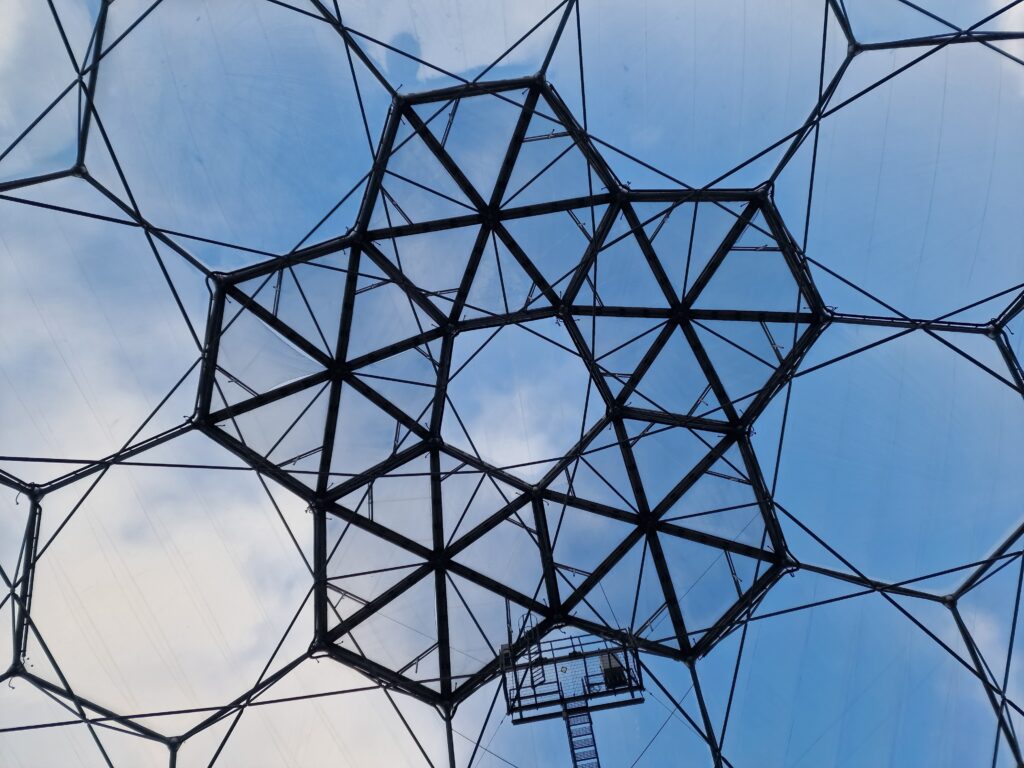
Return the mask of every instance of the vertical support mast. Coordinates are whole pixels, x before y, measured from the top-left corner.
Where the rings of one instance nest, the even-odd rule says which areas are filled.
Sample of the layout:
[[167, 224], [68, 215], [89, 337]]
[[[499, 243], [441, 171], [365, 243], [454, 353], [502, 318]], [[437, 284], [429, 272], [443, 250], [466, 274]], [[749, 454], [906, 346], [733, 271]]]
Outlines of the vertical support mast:
[[24, 664], [27, 648], [30, 620], [30, 612], [41, 521], [41, 507], [38, 496], [33, 492], [30, 496], [30, 508], [23, 540], [20, 558], [21, 566], [18, 577], [18, 592], [14, 607], [15, 615], [15, 623], [13, 641], [13, 666], [20, 668]]

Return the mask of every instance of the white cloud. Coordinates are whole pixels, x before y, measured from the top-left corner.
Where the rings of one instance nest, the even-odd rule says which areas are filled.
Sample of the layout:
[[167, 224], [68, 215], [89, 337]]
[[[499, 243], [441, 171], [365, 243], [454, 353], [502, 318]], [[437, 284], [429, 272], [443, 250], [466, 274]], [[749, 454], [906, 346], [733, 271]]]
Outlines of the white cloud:
[[[464, 0], [387, 0], [383, 2], [361, 1], [343, 4], [343, 20], [348, 26], [419, 57], [446, 71], [462, 74], [491, 63], [553, 9], [558, 3], [551, 0], [528, 0], [513, 3], [471, 2]], [[538, 70], [562, 10], [558, 10], [544, 26], [525, 40], [502, 61], [501, 65], [517, 65], [529, 72]], [[430, 67], [406, 63], [403, 59], [373, 44], [367, 44], [366, 49], [392, 78], [414, 73], [417, 80], [431, 88], [429, 81], [443, 75]], [[414, 90], [413, 83], [405, 82], [403, 91]]]
[[[252, 474], [174, 474], [153, 470], [114, 470], [43, 558], [37, 583], [37, 619], [78, 691], [127, 709], [219, 703], [250, 685], [308, 584], [308, 575]], [[139, 28], [139, 45], [111, 56], [100, 73], [110, 130], [147, 215], [256, 244], [290, 242], [292, 227], [314, 222], [365, 166], [362, 126], [352, 105], [332, 89], [347, 87], [344, 53], [330, 32], [261, 2], [259, 8], [282, 25], [269, 24], [241, 4], [166, 4]], [[140, 233], [77, 221], [5, 203], [0, 238], [0, 326], [18, 331], [0, 336], [5, 391], [0, 399], [0, 433], [5, 450], [93, 457], [115, 448], [190, 362], [195, 352]], [[379, 693], [283, 708], [265, 707], [246, 714], [224, 761], [235, 765], [322, 765], [328, 758], [350, 766], [419, 764], [420, 758], [388, 704]], [[485, 390], [467, 403], [468, 430], [486, 457], [505, 465], [557, 456], [576, 440], [584, 376], [576, 360], [566, 367], [530, 360], [516, 373], [515, 348], [504, 365], [484, 366], [471, 389]], [[431, 10], [410, 0], [352, 6], [345, 21], [387, 42], [411, 35], [423, 57], [462, 73], [490, 62], [551, 7], [551, 3], [438, 2]], [[40, 4], [22, 0], [4, 7], [6, 32], [0, 35], [0, 134], [19, 130], [40, 97], [71, 80]], [[359, 677], [328, 662], [310, 663], [278, 690], [283, 692], [357, 683]], [[34, 760], [41, 748], [55, 762], [63, 731], [53, 731], [17, 755], [10, 739], [0, 742], [0, 755], [10, 762]], [[508, 60], [530, 71], [550, 38], [538, 34]], [[204, 765], [221, 730], [214, 729], [183, 750], [184, 757]], [[48, 530], [73, 504], [71, 491], [46, 501]], [[436, 756], [442, 731], [431, 711], [417, 716]], [[40, 132], [42, 155], [67, 147], [67, 132]], [[309, 534], [301, 504], [292, 499], [285, 510], [297, 533]], [[292, 649], [301, 653], [310, 635], [307, 617], [301, 618]], [[976, 630], [985, 641], [998, 642], [995, 621], [981, 622]], [[415, 66], [413, 75], [429, 87], [436, 84], [432, 70]], [[0, 698], [5, 721], [25, 701]], [[77, 729], [70, 755], [93, 749]], [[386, 102], [377, 99], [371, 119], [382, 120]], [[640, 137], [649, 141], [656, 121], [648, 120]], [[660, 32], [654, 23], [640, 26], [637, 35]], [[487, 701], [477, 698], [466, 711], [486, 710]], [[391, 75], [397, 59], [380, 54]], [[126, 763], [141, 766], [150, 756], [132, 757]], [[334, 98], [329, 108], [317, 109], [324, 95]]]

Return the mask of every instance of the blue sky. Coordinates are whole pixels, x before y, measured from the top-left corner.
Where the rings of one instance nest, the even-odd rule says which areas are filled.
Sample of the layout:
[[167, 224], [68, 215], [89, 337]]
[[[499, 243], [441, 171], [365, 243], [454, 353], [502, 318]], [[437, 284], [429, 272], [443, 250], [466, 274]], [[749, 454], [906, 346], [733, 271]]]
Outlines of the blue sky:
[[[146, 452], [146, 461], [239, 467], [238, 471], [125, 467], [71, 484], [45, 499], [41, 537], [54, 541], [39, 561], [33, 612], [72, 689], [116, 711], [142, 712], [223, 704], [253, 684], [297, 611], [298, 619], [272, 669], [308, 647], [311, 522], [302, 502], [275, 484], [267, 487], [228, 452], [193, 433]], [[352, 223], [366, 172], [391, 99], [356, 61], [357, 94], [344, 46], [330, 26], [266, 2], [165, 1], [102, 61], [95, 104], [141, 212], [209, 270], [231, 270], [345, 232]], [[1024, 265], [1018, 198], [1024, 170], [1024, 67], [1020, 42], [949, 45], [824, 120], [819, 133], [806, 253], [823, 301], [841, 313], [896, 315], [827, 272], [832, 270], [911, 318], [931, 319], [1004, 292], [950, 319], [986, 323], [1020, 295]], [[1021, 522], [1021, 394], [976, 365], [1010, 376], [993, 340], [981, 335], [941, 335], [973, 361], [921, 330], [795, 379], [774, 497], [787, 512], [838, 550], [840, 561], [784, 513], [780, 522], [798, 561], [892, 582], [985, 559]], [[126, 218], [83, 179], [69, 178], [14, 192], [22, 201], [0, 200], [0, 319], [11, 331], [0, 336], [0, 455], [96, 460], [119, 449], [181, 377], [186, 377], [138, 438], [181, 424], [194, 405], [198, 350], [142, 230], [25, 204], [25, 200]], [[934, 602], [894, 597], [934, 638], [877, 592], [780, 616], [768, 614], [855, 592], [851, 584], [807, 571], [783, 578], [767, 595], [745, 635], [723, 752], [734, 766], [959, 766], [991, 763], [996, 724], [982, 685], [935, 640], [970, 659], [951, 612]], [[802, 125], [817, 99], [823, 14], [822, 0], [610, 3], [581, 0], [580, 22], [589, 133], [693, 187], [706, 184]], [[444, 730], [434, 712], [419, 703], [373, 691], [247, 709], [216, 765], [427, 765], [394, 708], [412, 723], [434, 765], [445, 764]], [[484, 456], [509, 464], [552, 456], [581, 418], [586, 376], [534, 337], [512, 328], [462, 378], [470, 431]], [[553, 8], [546, 0], [518, 3], [390, 0], [343, 5], [345, 24], [460, 76], [473, 77]], [[0, 144], [7, 146], [75, 75], [47, 7], [17, 0], [5, 9], [15, 32], [0, 33]], [[605, 765], [712, 765], [705, 745], [650, 680], [644, 705], [594, 715]], [[962, 618], [1001, 684], [1011, 630], [1019, 557], [961, 601]], [[474, 766], [555, 766], [569, 762], [561, 721], [511, 727], [500, 699]], [[75, 158], [74, 90], [0, 165], [0, 182], [65, 168]], [[0, 753], [11, 765], [105, 764], [84, 726], [0, 734]], [[845, 0], [857, 36], [870, 42], [948, 32], [948, 27], [895, 0]], [[716, 730], [721, 727], [741, 639], [735, 632], [696, 665]], [[802, 241], [812, 158], [808, 141], [776, 181], [775, 200], [797, 242]], [[157, 250], [197, 335], [203, 336], [209, 293], [203, 272], [161, 243]], [[862, 52], [849, 66], [831, 103], [841, 103], [928, 49]], [[279, 697], [365, 685], [364, 677], [326, 661], [306, 661], [271, 691]], [[0, 726], [46, 722], [70, 716], [24, 681], [0, 689]], [[402, 93], [449, 85], [454, 79], [362, 39], [370, 58]], [[805, 370], [893, 334], [891, 329], [835, 323], [802, 363]], [[581, 122], [583, 114], [574, 20], [553, 57], [548, 77]], [[0, 503], [0, 566], [12, 574], [29, 502], [5, 490]], [[495, 690], [494, 682], [469, 699], [455, 719], [457, 758], [465, 765]], [[786, 398], [782, 392], [758, 420], [753, 441], [764, 476], [771, 481]], [[140, 738], [102, 732], [114, 765], [167, 765], [164, 750]], [[535, 72], [547, 49], [556, 14], [491, 73], [503, 77]], [[55, 3], [76, 56], [85, 52], [97, 3]], [[957, 25], [968, 26], [997, 8], [994, 0], [932, 0], [921, 5]], [[650, 669], [695, 720], [700, 721], [686, 669], [650, 657]], [[391, 561], [393, 554], [351, 538], [338, 556], [339, 573]], [[84, 161], [97, 180], [128, 199], [95, 128]], [[612, 169], [634, 188], [675, 185], [605, 146]], [[207, 765], [226, 731], [224, 722], [189, 741], [177, 765]], [[784, 146], [722, 180], [720, 186], [756, 186], [771, 174]], [[398, 521], [423, 502], [422, 489], [402, 485], [382, 500]], [[108, 43], [145, 11], [145, 3], [120, 0], [111, 5]], [[0, 460], [0, 469], [40, 483], [71, 467]], [[823, 67], [826, 83], [842, 63], [846, 44], [832, 19]], [[344, 446], [357, 462], [381, 447], [362, 431]], [[938, 596], [954, 590], [968, 570], [919, 584]], [[1024, 30], [1024, 11], [1017, 7], [982, 28]], [[197, 720], [185, 715], [151, 719], [158, 731], [180, 733]], [[37, 675], [57, 679], [38, 643], [29, 651]], [[498, 571], [520, 555], [511, 550], [482, 553]], [[1006, 694], [1020, 701], [1021, 675], [1011, 666]], [[429, 625], [414, 600], [401, 619]], [[321, 218], [354, 187], [356, 193], [309, 236]], [[509, 362], [529, 362], [525, 375], [504, 375]], [[395, 308], [385, 302], [366, 311], [387, 320]], [[443, 279], [428, 253], [425, 278]], [[1003, 745], [997, 766], [1013, 763]]]

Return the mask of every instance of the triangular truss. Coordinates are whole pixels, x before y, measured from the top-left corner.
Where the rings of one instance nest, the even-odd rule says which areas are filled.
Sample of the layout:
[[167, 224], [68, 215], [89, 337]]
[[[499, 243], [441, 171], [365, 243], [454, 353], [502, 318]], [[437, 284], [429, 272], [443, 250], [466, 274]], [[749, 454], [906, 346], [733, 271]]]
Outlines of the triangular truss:
[[[559, 2], [470, 80], [349, 25], [340, 2], [267, 3], [291, 25], [315, 24], [338, 44], [348, 109], [344, 152], [357, 142], [365, 165], [294, 247], [281, 246], [251, 211], [247, 244], [173, 225], [175, 195], [127, 170], [118, 125], [101, 117], [118, 93], [101, 84], [153, 15], [169, 15], [170, 1], [137, 8], [100, 0], [87, 10], [59, 1], [22, 11], [62, 88], [8, 105], [17, 128], [0, 146], [0, 197], [4, 206], [130, 233], [129, 257], [97, 247], [92, 229], [63, 234], [111, 259], [81, 267], [115, 283], [147, 258], [192, 357], [158, 394], [139, 376], [154, 409], [126, 440], [107, 413], [93, 459], [3, 455], [0, 484], [13, 498], [0, 547], [0, 617], [10, 629], [10, 664], [0, 677], [28, 721], [0, 725], [0, 736], [75, 725], [99, 764], [136, 764], [129, 741], [155, 749], [156, 761], [216, 763], [242, 719], [281, 703], [370, 692], [410, 735], [409, 752], [427, 764], [472, 765], [492, 745], [502, 659], [521, 659], [545, 637], [573, 646], [582, 635], [634, 653], [650, 692], [666, 702], [680, 761], [731, 767], [725, 741], [750, 628], [766, 620], [865, 596], [919, 634], [980, 691], [994, 737], [991, 765], [1024, 765], [1018, 730], [1024, 719], [1016, 688], [1024, 528], [1017, 523], [970, 561], [912, 578], [885, 580], [863, 570], [786, 506], [776, 491], [792, 386], [797, 378], [909, 336], [927, 339], [1005, 393], [1024, 394], [1024, 286], [1016, 284], [940, 316], [907, 315], [832, 267], [808, 245], [820, 133], [828, 119], [937, 51], [972, 44], [1017, 67], [1023, 33], [1001, 26], [1010, 4], [969, 26], [908, 3], [824, 2], [817, 98], [791, 133], [704, 185], [692, 186], [595, 136], [588, 122], [583, 59], [583, 3]], [[62, 654], [77, 638], [52, 638], [58, 609], [102, 613], [54, 563], [93, 554], [59, 549], [69, 535], [103, 543], [107, 508], [163, 492], [127, 476], [141, 468], [229, 472], [248, 478], [297, 551], [298, 605], [270, 659], [244, 687], [216, 705], [148, 711], [118, 684], [94, 695], [90, 678], [62, 667]], [[909, 63], [846, 94], [854, 60], [880, 50], [907, 53]], [[559, 93], [549, 68], [568, 55], [580, 93]], [[417, 93], [396, 79], [424, 67], [444, 86]], [[439, 714], [446, 739], [440, 750], [416, 736], [417, 727]], [[175, 585], [128, 578], [114, 568], [114, 586], [171, 593]], [[520, 67], [517, 46], [543, 38], [540, 66]], [[848, 348], [816, 344], [831, 327], [863, 336]], [[174, 543], [175, 579], [189, 581], [188, 540]], [[21, 472], [53, 462], [75, 465], [57, 478]], [[39, 296], [62, 269], [39, 259]], [[119, 302], [103, 299], [102, 324], [115, 331]], [[92, 410], [91, 394], [68, 365], [83, 404]], [[293, 692], [287, 685], [303, 675], [317, 682]], [[70, 347], [46, 326], [61, 355]], [[144, 637], [160, 654], [166, 637]], [[231, 193], [245, 198], [245, 172]], [[472, 745], [463, 759], [454, 733]], [[762, 183], [739, 185], [741, 171]]]
[[[353, 233], [217, 278], [200, 392], [200, 429], [304, 499], [315, 509], [321, 538], [337, 525], [383, 540], [408, 569], [399, 571], [389, 557], [359, 580], [333, 575], [326, 547], [318, 557], [318, 649], [431, 703], [451, 707], [495, 676], [502, 625], [487, 626], [483, 616], [501, 617], [504, 602], [536, 622], [540, 631], [571, 626], [686, 661], [702, 656], [792, 563], [749, 440], [752, 422], [790, 376], [826, 321], [824, 306], [766, 188], [747, 190], [635, 190], [622, 187], [552, 88], [540, 77], [468, 85], [395, 98]], [[595, 603], [609, 574], [637, 547], [642, 547], [656, 604], [649, 615], [616, 616]], [[579, 249], [551, 253], [513, 234], [536, 219], [557, 220], [578, 240]], [[417, 489], [402, 515], [379, 512], [390, 485]], [[728, 217], [719, 240], [694, 244], [693, 230], [717, 215]], [[388, 291], [388, 312], [375, 314], [378, 329], [358, 328], [372, 296]], [[399, 630], [388, 616], [409, 614], [408, 601], [430, 608], [414, 629]], [[320, 281], [331, 278], [343, 297], [325, 308], [316, 299]], [[691, 499], [689, 489], [706, 489], [716, 482], [727, 486], [710, 494], [740, 504]], [[472, 486], [469, 500], [449, 498], [444, 489], [460, 483]], [[708, 567], [723, 569], [724, 580], [701, 579]], [[459, 649], [479, 647], [472, 664]], [[349, 352], [357, 332], [364, 345]]]

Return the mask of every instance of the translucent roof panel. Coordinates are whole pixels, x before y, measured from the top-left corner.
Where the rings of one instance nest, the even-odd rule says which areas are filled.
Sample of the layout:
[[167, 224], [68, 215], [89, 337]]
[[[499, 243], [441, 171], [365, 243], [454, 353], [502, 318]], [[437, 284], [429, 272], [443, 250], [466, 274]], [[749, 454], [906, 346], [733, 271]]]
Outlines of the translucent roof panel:
[[1021, 600], [1024, 584], [1024, 247], [1018, 190], [1024, 174], [1024, 4], [1002, 0], [791, 0], [781, 3], [446, 0], [0, 0], [0, 643], [0, 765], [197, 766], [706, 766], [712, 768], [1024, 765]]

